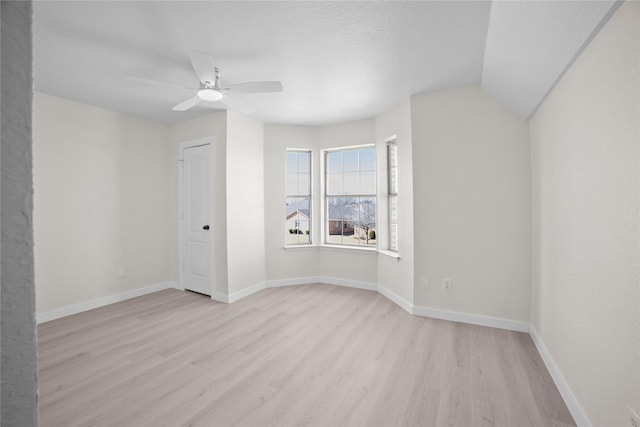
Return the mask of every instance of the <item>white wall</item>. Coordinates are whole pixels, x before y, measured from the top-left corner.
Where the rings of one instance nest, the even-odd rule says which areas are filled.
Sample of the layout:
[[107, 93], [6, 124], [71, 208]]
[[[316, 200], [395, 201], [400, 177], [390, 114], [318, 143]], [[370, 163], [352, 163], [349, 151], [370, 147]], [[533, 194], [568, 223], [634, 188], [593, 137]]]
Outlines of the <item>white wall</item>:
[[[319, 249], [315, 247], [306, 247], [298, 249], [284, 249], [285, 242], [284, 225], [285, 203], [285, 153], [287, 148], [301, 148], [314, 150], [317, 145], [317, 132], [316, 127], [268, 124], [264, 126], [264, 193], [265, 215], [265, 248], [266, 276], [267, 280], [277, 280], [315, 276], [319, 275], [319, 265], [317, 260]], [[312, 225], [314, 244], [319, 238], [320, 229], [319, 225], [320, 209], [315, 203], [312, 207]], [[318, 153], [314, 152], [312, 156], [312, 175], [317, 174], [319, 166]], [[312, 194], [319, 194], [318, 180], [313, 180], [312, 185]]]
[[388, 239], [387, 172], [386, 142], [392, 135], [396, 137], [398, 156], [398, 250], [399, 259], [393, 258], [380, 254], [378, 258], [377, 280], [379, 285], [389, 290], [413, 305], [414, 299], [414, 242], [413, 193], [414, 189], [413, 180], [411, 121], [411, 104], [409, 98], [396, 107], [376, 117], [375, 122], [375, 133], [378, 158], [378, 184], [381, 195], [378, 206], [378, 242], [380, 249], [386, 249], [388, 245]]
[[640, 371], [639, 208], [639, 97], [640, 2], [626, 2], [617, 11], [572, 66], [541, 106], [530, 122], [533, 167], [534, 263], [531, 322], [591, 423], [598, 426], [630, 425], [626, 405], [630, 404], [640, 411]]
[[260, 122], [228, 110], [227, 117], [227, 181], [227, 251], [229, 294], [263, 283], [266, 279], [265, 262], [265, 218], [264, 155], [263, 151], [264, 133], [264, 125]]
[[[325, 276], [369, 283], [377, 283], [377, 254], [372, 252], [323, 248], [318, 255], [320, 266], [320, 275]], [[317, 149], [326, 149], [346, 146], [372, 144], [376, 143], [375, 122], [371, 119], [317, 128]], [[323, 174], [320, 168], [320, 156], [316, 155], [317, 167], [313, 179], [318, 180], [323, 179]], [[316, 186], [320, 188], [319, 181]], [[320, 218], [319, 212], [316, 218]]]
[[211, 173], [215, 180], [215, 186], [212, 190], [216, 196], [211, 205], [213, 212], [214, 222], [211, 227], [215, 234], [214, 245], [215, 291], [225, 295], [228, 293], [227, 242], [227, 212], [226, 173], [227, 111], [217, 111], [198, 118], [171, 125], [169, 131], [169, 137], [171, 144], [168, 162], [168, 167], [170, 179], [169, 187], [169, 196], [173, 203], [170, 213], [170, 224], [169, 233], [171, 257], [169, 265], [172, 280], [178, 281], [178, 219], [177, 215], [178, 199], [178, 149], [179, 143], [211, 136], [215, 139], [215, 164], [212, 168]]
[[[166, 281], [169, 277], [170, 245], [167, 229], [171, 226], [170, 213], [174, 205], [166, 190], [169, 185], [167, 166], [169, 157], [168, 126], [35, 92], [33, 105], [34, 127], [34, 233], [37, 312], [42, 312]], [[119, 278], [119, 266], [126, 266], [127, 276]]]
[[[525, 322], [529, 320], [530, 290], [530, 219], [531, 215], [530, 164], [527, 122], [519, 118], [477, 87], [469, 87], [412, 96], [411, 106], [414, 190], [414, 224], [415, 264], [415, 305], [425, 307]], [[452, 292], [441, 291], [443, 277], [453, 279]], [[428, 276], [431, 288], [425, 291], [419, 285], [421, 276]]]

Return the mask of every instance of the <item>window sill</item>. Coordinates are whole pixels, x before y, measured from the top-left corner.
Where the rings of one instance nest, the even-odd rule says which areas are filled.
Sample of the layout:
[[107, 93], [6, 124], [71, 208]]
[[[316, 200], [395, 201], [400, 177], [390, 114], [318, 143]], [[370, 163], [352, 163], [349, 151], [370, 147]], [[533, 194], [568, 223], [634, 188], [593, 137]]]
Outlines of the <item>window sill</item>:
[[341, 252], [357, 252], [373, 254], [377, 254], [379, 253], [393, 258], [400, 259], [398, 253], [384, 250], [379, 250], [374, 247], [368, 247], [333, 245], [327, 244], [315, 245], [311, 244], [309, 245], [290, 245], [281, 247], [285, 251], [302, 251], [320, 248], [324, 250], [329, 250]]
[[374, 254], [377, 253], [377, 249], [374, 247], [363, 247], [355, 246], [339, 245], [323, 244], [319, 246], [324, 249], [327, 249], [348, 252], [357, 252], [370, 253]]
[[398, 252], [396, 252], [388, 250], [378, 250], [377, 252], [382, 255], [393, 258], [397, 259], [399, 262], [400, 257]]
[[302, 244], [300, 245], [287, 245], [282, 248], [286, 251], [290, 251], [305, 250], [318, 248], [318, 245], [308, 244]]

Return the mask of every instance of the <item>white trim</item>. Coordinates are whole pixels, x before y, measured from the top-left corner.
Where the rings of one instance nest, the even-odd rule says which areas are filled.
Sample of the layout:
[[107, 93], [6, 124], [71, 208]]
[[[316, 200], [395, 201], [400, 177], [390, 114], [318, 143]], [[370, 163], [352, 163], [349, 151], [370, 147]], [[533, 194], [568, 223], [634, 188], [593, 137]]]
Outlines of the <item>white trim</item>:
[[354, 288], [368, 290], [377, 291], [378, 285], [374, 283], [358, 281], [351, 280], [333, 277], [319, 276], [318, 278], [318, 282], [321, 283], [334, 285]]
[[46, 312], [36, 314], [36, 320], [38, 324], [75, 314], [130, 299], [155, 292], [171, 288], [180, 289], [176, 282], [168, 281], [154, 284], [149, 286], [128, 291], [71, 305], [66, 306]]
[[226, 303], [226, 304], [230, 303], [229, 297], [225, 294], [221, 293], [217, 291], [212, 291], [211, 294], [211, 299], [222, 303]]
[[287, 286], [292, 286], [310, 284], [314, 284], [321, 283], [322, 278], [319, 276], [310, 276], [306, 277], [285, 279], [266, 281], [266, 288], [273, 288]]
[[373, 147], [375, 148], [376, 143], [368, 143], [364, 144], [347, 146], [344, 146], [332, 148], [327, 148], [319, 150], [322, 152], [336, 152], [352, 150], [356, 149]]
[[369, 247], [365, 246], [344, 244], [345, 245], [327, 244], [321, 244], [316, 247], [323, 249], [339, 251], [343, 252], [362, 253], [369, 253], [374, 254], [378, 252], [377, 247]]
[[413, 306], [413, 314], [420, 316], [452, 321], [496, 328], [520, 332], [529, 332], [529, 323], [524, 321], [519, 321], [480, 315], [445, 310], [423, 307]]
[[559, 391], [577, 426], [588, 427], [592, 425], [588, 417], [578, 402], [569, 385], [562, 374], [545, 345], [542, 339], [537, 332], [533, 324], [529, 324], [529, 333], [556, 386]]
[[395, 251], [387, 250], [378, 250], [377, 252], [382, 255], [393, 258], [397, 259], [399, 262], [400, 258], [399, 253]]
[[286, 245], [281, 248], [285, 251], [305, 250], [312, 249], [317, 249], [319, 246], [315, 244], [298, 244], [296, 245]]
[[378, 284], [376, 290], [381, 294], [393, 302], [398, 305], [410, 314], [414, 314], [413, 312], [414, 306], [403, 298], [384, 287]]
[[239, 291], [233, 293], [228, 296], [228, 303], [232, 303], [246, 297], [251, 295], [264, 289], [267, 287], [266, 282], [262, 282], [247, 288], [243, 289]]
[[378, 289], [378, 285], [374, 283], [358, 281], [326, 276], [309, 276], [307, 277], [273, 280], [266, 282], [266, 288], [272, 288], [286, 286], [290, 286], [312, 284], [326, 284], [375, 291]]
[[272, 288], [284, 286], [290, 286], [310, 284], [326, 284], [347, 287], [368, 290], [377, 291], [378, 285], [374, 283], [359, 281], [326, 276], [307, 276], [309, 277], [294, 278], [266, 281], [266, 288]]
[[309, 277], [275, 280], [259, 283], [248, 288], [243, 289], [233, 293], [226, 297], [227, 302], [224, 295], [220, 295], [216, 298], [211, 298], [224, 302], [232, 303], [267, 288], [273, 288], [285, 286], [293, 286], [309, 284], [326, 284], [374, 291], [378, 290], [378, 286], [373, 283], [323, 276], [311, 276]]

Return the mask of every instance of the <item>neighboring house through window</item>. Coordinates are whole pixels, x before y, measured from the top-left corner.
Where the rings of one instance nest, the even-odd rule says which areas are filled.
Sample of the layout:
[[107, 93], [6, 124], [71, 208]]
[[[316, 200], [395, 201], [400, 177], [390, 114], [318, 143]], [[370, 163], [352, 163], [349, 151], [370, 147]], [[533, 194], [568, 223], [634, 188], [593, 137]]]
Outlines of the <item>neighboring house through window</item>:
[[286, 191], [285, 214], [285, 245], [290, 245], [311, 244], [311, 152], [307, 150], [286, 150]]

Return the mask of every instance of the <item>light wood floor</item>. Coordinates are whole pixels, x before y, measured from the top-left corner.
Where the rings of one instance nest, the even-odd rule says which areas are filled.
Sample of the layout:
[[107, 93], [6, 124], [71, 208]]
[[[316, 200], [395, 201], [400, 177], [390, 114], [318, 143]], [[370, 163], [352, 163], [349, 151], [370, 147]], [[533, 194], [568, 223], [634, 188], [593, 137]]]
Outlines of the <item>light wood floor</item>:
[[184, 425], [221, 426], [230, 425], [263, 426], [436, 426], [558, 426], [575, 425], [528, 334], [412, 316], [376, 292], [326, 285], [306, 285], [269, 289], [227, 306], [195, 293], [167, 290], [39, 325], [39, 401], [41, 426], [171, 426]]

